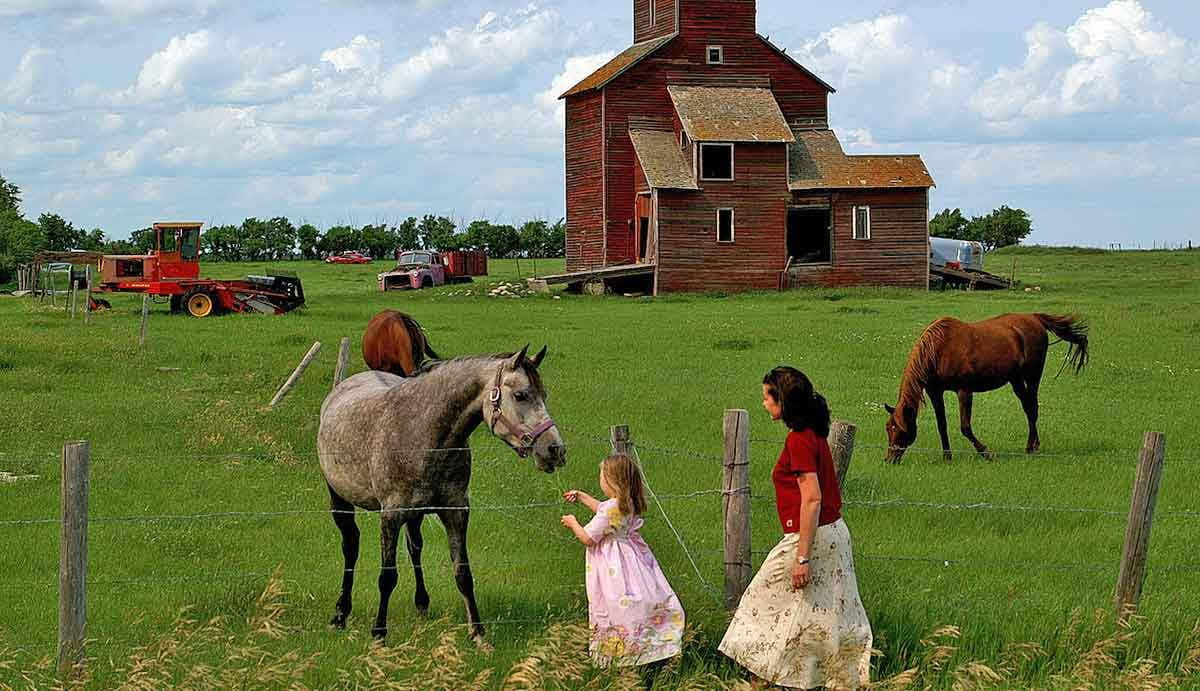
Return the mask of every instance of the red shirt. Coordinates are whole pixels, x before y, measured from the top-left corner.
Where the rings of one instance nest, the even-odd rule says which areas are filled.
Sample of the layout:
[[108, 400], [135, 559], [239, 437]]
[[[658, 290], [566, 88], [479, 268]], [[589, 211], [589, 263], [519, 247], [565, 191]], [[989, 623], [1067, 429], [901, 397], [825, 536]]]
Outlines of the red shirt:
[[831, 453], [826, 439], [819, 437], [809, 428], [801, 432], [789, 431], [784, 448], [772, 473], [772, 479], [775, 485], [777, 510], [781, 525], [785, 533], [799, 532], [802, 495], [797, 479], [801, 473], [816, 473], [821, 492], [821, 506], [818, 525], [827, 525], [835, 522], [841, 518], [842, 500]]

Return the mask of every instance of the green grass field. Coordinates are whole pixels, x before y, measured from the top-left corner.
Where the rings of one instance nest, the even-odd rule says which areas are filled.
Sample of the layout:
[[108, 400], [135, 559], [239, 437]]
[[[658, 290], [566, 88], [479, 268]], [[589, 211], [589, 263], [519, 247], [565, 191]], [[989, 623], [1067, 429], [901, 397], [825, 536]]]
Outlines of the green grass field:
[[[347, 687], [370, 658], [385, 677], [425, 687], [461, 688], [463, 680], [427, 676], [436, 660], [460, 665], [468, 677], [493, 669], [481, 686], [498, 688], [518, 663], [517, 682], [543, 657], [563, 689], [629, 682], [564, 668], [579, 655], [579, 630], [547, 628], [586, 621], [582, 549], [557, 522], [566, 508], [486, 509], [554, 501], [565, 486], [594, 491], [610, 424], [628, 423], [655, 492], [682, 496], [720, 487], [723, 410], [743, 407], [751, 412], [752, 483], [757, 494], [770, 496], [769, 473], [785, 433], [761, 411], [759, 381], [769, 367], [786, 362], [806, 371], [829, 400], [835, 417], [859, 424], [858, 446], [845, 488], [861, 590], [881, 654], [874, 677], [884, 679], [915, 667], [915, 688], [1071, 688], [1090, 677], [1094, 688], [1200, 687], [1200, 513], [1200, 430], [1192, 414], [1200, 388], [1200, 252], [1111, 253], [1033, 248], [995, 254], [989, 261], [1039, 290], [987, 293], [847, 289], [727, 296], [490, 298], [484, 285], [379, 295], [372, 279], [381, 266], [284, 265], [303, 278], [309, 306], [285, 317], [234, 316], [196, 321], [154, 306], [145, 352], [136, 348], [140, 297], [120, 296], [87, 327], [57, 307], [0, 296], [0, 471], [29, 478], [0, 484], [0, 687], [45, 686], [56, 635], [58, 525], [21, 522], [58, 516], [58, 457], [64, 440], [89, 439], [92, 447], [88, 686], [108, 689], [135, 677], [184, 686], [251, 668], [276, 672], [242, 680], [247, 687]], [[314, 450], [319, 406], [329, 388], [340, 337], [353, 340], [352, 371], [361, 371], [360, 338], [370, 316], [389, 306], [414, 314], [444, 357], [550, 345], [544, 371], [551, 409], [569, 446], [569, 464], [559, 476], [541, 475], [482, 430], [476, 435], [470, 542], [479, 602], [495, 652], [481, 653], [468, 642], [440, 525], [426, 520], [426, 562], [434, 622], [417, 622], [406, 559], [391, 607], [389, 651], [369, 651], [366, 639], [377, 601], [378, 519], [359, 515], [364, 541], [349, 631], [327, 630], [340, 578], [341, 556]], [[940, 461], [931, 412], [922, 411], [920, 438], [901, 466], [885, 466], [882, 402], [893, 402], [905, 358], [922, 327], [941, 315], [978, 319], [1009, 311], [1078, 312], [1091, 322], [1093, 359], [1083, 376], [1053, 376], [1066, 347], [1056, 346], [1042, 391], [1042, 456], [1006, 455], [984, 462], [955, 431], [955, 462]], [[656, 508], [643, 531], [684, 603], [693, 635], [685, 657], [652, 680], [656, 688], [706, 688], [741, 676], [715, 649], [727, 619]], [[1147, 430], [1164, 431], [1168, 448], [1139, 622], [1127, 631], [1093, 615], [1110, 610], [1137, 453]], [[665, 499], [664, 506], [711, 587], [722, 589], [721, 503], [717, 495]], [[997, 452], [1023, 450], [1026, 426], [1018, 401], [1006, 390], [976, 397], [974, 430]], [[326, 348], [281, 408], [268, 412], [265, 404], [315, 339]], [[754, 550], [767, 551], [779, 536], [772, 504], [755, 502]], [[211, 264], [209, 275], [231, 278], [273, 267]], [[517, 277], [515, 262], [493, 262], [492, 282]], [[258, 601], [276, 569], [282, 591]], [[159, 518], [228, 512], [272, 515]], [[957, 634], [929, 638], [942, 625], [958, 626]], [[562, 265], [539, 261], [543, 274]]]

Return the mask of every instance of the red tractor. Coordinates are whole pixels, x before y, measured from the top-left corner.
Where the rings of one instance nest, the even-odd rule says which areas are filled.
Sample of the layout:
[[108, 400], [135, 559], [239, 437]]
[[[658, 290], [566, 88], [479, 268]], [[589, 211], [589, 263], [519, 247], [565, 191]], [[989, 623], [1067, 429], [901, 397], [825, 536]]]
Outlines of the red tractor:
[[[169, 298], [172, 312], [186, 312], [194, 317], [201, 318], [224, 312], [256, 312], [280, 314], [294, 310], [306, 303], [299, 278], [293, 275], [249, 276], [243, 280], [217, 280], [200, 278], [199, 254], [201, 222], [154, 223], [155, 250], [149, 255], [108, 255], [101, 259], [99, 280], [92, 288], [98, 292], [134, 292]], [[94, 302], [93, 307], [105, 306], [101, 300]]]

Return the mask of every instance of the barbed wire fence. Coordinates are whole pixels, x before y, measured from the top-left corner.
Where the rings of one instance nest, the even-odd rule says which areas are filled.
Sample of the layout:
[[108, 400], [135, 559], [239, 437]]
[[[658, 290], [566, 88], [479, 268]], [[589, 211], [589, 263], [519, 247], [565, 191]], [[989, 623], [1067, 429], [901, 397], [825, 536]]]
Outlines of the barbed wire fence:
[[[633, 442], [625, 425], [612, 427], [609, 438], [583, 433], [573, 435], [576, 439], [630, 454], [641, 468], [650, 496], [702, 591], [734, 608], [755, 564], [766, 553], [739, 539], [743, 526], [748, 539], [752, 506], [773, 503], [773, 497], [752, 492], [748, 471], [751, 444], [781, 445], [779, 441], [749, 437], [748, 425], [731, 436], [726, 424], [724, 456], [702, 450]], [[0, 519], [0, 530], [57, 526], [63, 531], [58, 582], [47, 579], [5, 580], [0, 590], [58, 590], [60, 608], [58, 647], [60, 664], [69, 666], [81, 657], [87, 638], [79, 614], [86, 611], [86, 592], [149, 583], [227, 582], [270, 579], [277, 571], [263, 567], [217, 573], [187, 574], [165, 572], [117, 577], [89, 578], [86, 568], [86, 538], [88, 526], [258, 520], [299, 520], [330, 517], [328, 509], [235, 510], [183, 513], [88, 515], [87, 484], [90, 471], [90, 446], [86, 442], [66, 444], [61, 460], [62, 500], [60, 517], [38, 516]], [[1146, 548], [1152, 518], [1188, 520], [1200, 519], [1200, 511], [1176, 510], [1154, 514], [1154, 504], [1165, 456], [1165, 444], [1160, 435], [1147, 435], [1141, 456], [1130, 510], [1099, 507], [998, 503], [977, 500], [931, 501], [903, 497], [869, 498], [846, 497], [843, 506], [871, 510], [908, 510], [941, 512], [995, 512], [1078, 515], [1111, 518], [1127, 517], [1125, 554], [1119, 566], [1118, 608], [1135, 608], [1145, 576]], [[1114, 564], [1024, 559], [981, 558], [934, 554], [894, 554], [866, 551], [855, 555], [856, 560], [904, 563], [939, 569], [1012, 567], [1039, 571], [1113, 573]], [[718, 462], [727, 475], [722, 488], [657, 494], [653, 487], [678, 465], [647, 465], [639, 451], [664, 457], [702, 460], [715, 472]], [[668, 507], [685, 502], [705, 502], [715, 499], [722, 503], [724, 549], [699, 548], [672, 520]], [[557, 473], [537, 491], [554, 492], [552, 499], [464, 506], [431, 505], [393, 510], [410, 512], [466, 511], [511, 513], [562, 509], [563, 480]], [[552, 554], [543, 559], [513, 558], [483, 562], [488, 568], [562, 568], [562, 557]], [[725, 556], [725, 598], [700, 567], [718, 553]], [[547, 623], [560, 617], [562, 612], [539, 618], [500, 618], [481, 623], [502, 626]], [[578, 583], [540, 583], [536, 588], [584, 596], [582, 580]], [[344, 569], [315, 569], [287, 573], [290, 579], [306, 577], [336, 578]], [[273, 455], [228, 453], [188, 456], [212, 460], [257, 458], [269, 461]], [[1200, 564], [1155, 565], [1155, 571], [1195, 573]], [[544, 526], [548, 539], [565, 545], [577, 542], [552, 526]], [[421, 567], [452, 572], [461, 564], [433, 559]], [[391, 452], [398, 455], [433, 454], [464, 449], [404, 449]], [[472, 463], [503, 463], [501, 457], [481, 456]], [[909, 449], [914, 452], [942, 453], [942, 449]], [[1018, 452], [998, 451], [995, 456], [1016, 456]], [[29, 647], [53, 643], [45, 641], [19, 645]], [[852, 433], [846, 464], [854, 451]], [[1084, 458], [1074, 454], [1052, 454], [1057, 457]], [[859, 449], [886, 449], [864, 443]], [[18, 458], [22, 455], [0, 454], [0, 459]], [[540, 523], [522, 521], [523, 530]]]

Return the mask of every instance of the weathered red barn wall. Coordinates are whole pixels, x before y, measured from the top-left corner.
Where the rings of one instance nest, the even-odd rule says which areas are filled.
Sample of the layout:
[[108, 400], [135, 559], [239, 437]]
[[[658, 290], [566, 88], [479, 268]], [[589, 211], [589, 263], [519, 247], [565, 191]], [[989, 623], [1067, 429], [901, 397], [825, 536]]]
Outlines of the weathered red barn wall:
[[602, 160], [603, 132], [602, 120], [603, 101], [601, 92], [595, 91], [568, 98], [566, 104], [566, 128], [565, 151], [566, 158], [567, 222], [566, 267], [569, 272], [600, 266], [603, 262], [604, 233], [603, 184]]
[[[928, 287], [928, 194], [926, 189], [887, 189], [883, 190], [851, 190], [834, 192], [832, 196], [833, 231], [832, 266], [794, 267], [791, 273], [791, 285], [883, 285], [922, 288]], [[854, 206], [869, 206], [871, 210], [871, 240], [853, 240], [853, 210]]]
[[[786, 208], [791, 198], [787, 188], [786, 147], [782, 144], [737, 144], [735, 152], [735, 180], [730, 182], [703, 182], [701, 192], [659, 191], [659, 224], [658, 289], [662, 292], [716, 290], [739, 291], [755, 289], [776, 289], [785, 263]], [[735, 243], [717, 243], [717, 212], [718, 208], [733, 208], [735, 212]]]
[[[639, 43], [643, 41], [668, 35], [676, 31], [676, 0], [634, 0], [634, 43]], [[650, 7], [652, 3], [656, 4], [656, 11], [655, 24], [650, 26]]]

